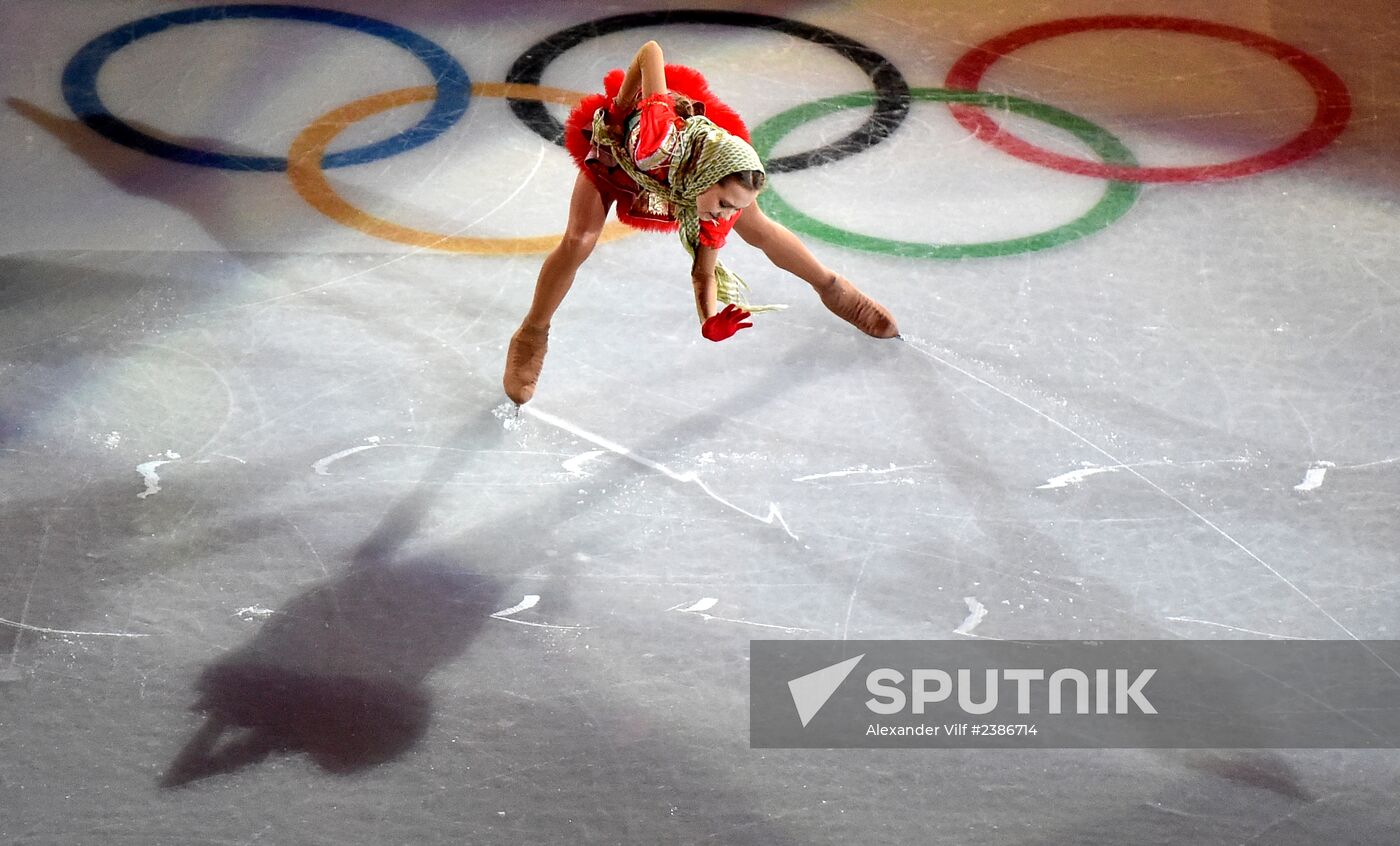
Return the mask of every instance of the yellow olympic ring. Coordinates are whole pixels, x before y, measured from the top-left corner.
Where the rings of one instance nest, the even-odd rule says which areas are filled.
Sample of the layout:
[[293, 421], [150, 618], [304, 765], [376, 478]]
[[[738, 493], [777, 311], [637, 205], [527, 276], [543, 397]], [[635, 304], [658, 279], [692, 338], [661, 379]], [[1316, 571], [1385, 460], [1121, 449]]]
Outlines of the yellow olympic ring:
[[[560, 242], [561, 236], [507, 237], [475, 237], [440, 234], [403, 226], [373, 215], [354, 206], [335, 190], [326, 178], [322, 162], [329, 144], [349, 126], [372, 115], [408, 104], [433, 100], [438, 95], [435, 86], [421, 86], [395, 90], [371, 96], [337, 108], [316, 119], [293, 140], [288, 157], [287, 173], [297, 193], [313, 207], [332, 220], [376, 238], [402, 244], [448, 252], [494, 255], [538, 253], [548, 251]], [[584, 95], [566, 90], [535, 85], [506, 83], [479, 83], [472, 86], [473, 95], [527, 99], [575, 105]], [[599, 238], [599, 242], [614, 240], [637, 231], [614, 221], [606, 225]]]

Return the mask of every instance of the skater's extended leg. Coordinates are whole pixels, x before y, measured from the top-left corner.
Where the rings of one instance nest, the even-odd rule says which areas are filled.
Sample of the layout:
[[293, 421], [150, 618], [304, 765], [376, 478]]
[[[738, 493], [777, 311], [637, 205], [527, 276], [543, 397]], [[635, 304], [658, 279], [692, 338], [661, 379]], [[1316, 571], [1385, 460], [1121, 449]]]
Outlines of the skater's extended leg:
[[588, 178], [581, 174], [577, 177], [570, 205], [568, 222], [562, 241], [544, 260], [538, 277], [531, 307], [510, 343], [503, 380], [506, 393], [516, 404], [524, 404], [532, 397], [547, 349], [547, 333], [553, 316], [571, 287], [578, 269], [590, 255], [606, 222], [608, 205]]
[[867, 334], [881, 338], [891, 338], [899, 334], [895, 321], [885, 308], [862, 292], [846, 279], [823, 265], [790, 230], [767, 217], [755, 202], [736, 219], [734, 230], [748, 243], [762, 250], [773, 264], [807, 282], [817, 292], [828, 309]]
[[605, 225], [608, 208], [601, 195], [588, 178], [580, 174], [576, 180], [571, 199], [567, 226], [560, 243], [548, 254], [541, 267], [532, 304], [522, 324], [527, 327], [548, 328], [552, 317], [572, 285], [577, 270], [590, 255]]

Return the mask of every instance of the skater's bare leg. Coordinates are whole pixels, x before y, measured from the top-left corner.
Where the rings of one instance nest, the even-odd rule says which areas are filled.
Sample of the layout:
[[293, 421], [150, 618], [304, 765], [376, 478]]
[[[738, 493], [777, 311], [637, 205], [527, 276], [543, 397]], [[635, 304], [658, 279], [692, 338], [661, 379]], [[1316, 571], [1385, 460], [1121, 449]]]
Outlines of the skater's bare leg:
[[608, 208], [599, 192], [588, 178], [581, 174], [576, 179], [570, 204], [568, 222], [561, 242], [548, 254], [541, 267], [532, 304], [522, 324], [527, 327], [548, 328], [553, 315], [571, 287], [578, 269], [590, 255], [605, 225]]
[[570, 289], [578, 269], [590, 255], [605, 224], [608, 206], [588, 178], [581, 174], [577, 177], [570, 205], [568, 223], [562, 240], [544, 260], [537, 281], [531, 307], [511, 341], [503, 381], [506, 393], [518, 405], [532, 398], [547, 349], [547, 334], [552, 318]]
[[748, 243], [762, 250], [773, 264], [805, 281], [819, 292], [836, 283], [837, 275], [819, 261], [801, 241], [790, 230], [767, 217], [756, 202], [742, 212], [735, 222], [734, 231]]
[[891, 315], [879, 304], [860, 291], [850, 282], [821, 263], [802, 242], [787, 228], [767, 217], [755, 202], [736, 219], [734, 230], [748, 243], [762, 250], [773, 264], [805, 281], [817, 292], [828, 309], [867, 334], [881, 338], [896, 337], [898, 329]]

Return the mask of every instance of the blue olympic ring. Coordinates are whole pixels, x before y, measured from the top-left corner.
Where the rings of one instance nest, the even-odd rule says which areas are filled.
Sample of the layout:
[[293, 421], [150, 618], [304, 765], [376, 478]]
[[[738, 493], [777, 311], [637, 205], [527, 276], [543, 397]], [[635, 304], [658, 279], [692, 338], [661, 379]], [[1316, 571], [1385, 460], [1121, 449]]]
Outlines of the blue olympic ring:
[[286, 157], [236, 155], [203, 150], [169, 142], [140, 131], [111, 114], [97, 94], [97, 77], [103, 65], [115, 52], [137, 40], [179, 25], [234, 19], [262, 19], [291, 20], [327, 24], [379, 37], [410, 52], [426, 66], [436, 83], [437, 96], [430, 111], [419, 122], [390, 138], [326, 156], [322, 167], [339, 167], [378, 160], [426, 144], [450, 128], [465, 111], [470, 99], [470, 81], [464, 68], [439, 45], [407, 29], [373, 18], [318, 8], [276, 4], [210, 5], [155, 15], [127, 23], [88, 42], [69, 60], [62, 77], [63, 96], [74, 114], [93, 130], [112, 141], [166, 159], [193, 165], [237, 170], [286, 171]]

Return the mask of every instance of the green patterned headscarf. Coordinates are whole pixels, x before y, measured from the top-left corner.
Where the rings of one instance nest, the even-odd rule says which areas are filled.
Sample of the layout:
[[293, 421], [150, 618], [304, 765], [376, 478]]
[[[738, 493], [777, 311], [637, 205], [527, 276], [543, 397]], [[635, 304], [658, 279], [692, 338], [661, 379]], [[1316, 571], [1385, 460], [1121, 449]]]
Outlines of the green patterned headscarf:
[[[696, 200], [701, 193], [731, 174], [751, 170], [764, 171], [763, 166], [755, 150], [744, 140], [730, 133], [703, 116], [689, 117], [679, 132], [668, 172], [668, 183], [662, 183], [638, 167], [627, 150], [625, 141], [617, 136], [608, 124], [605, 107], [595, 114], [592, 132], [593, 143], [610, 147], [616, 162], [641, 190], [666, 200], [671, 204], [678, 222], [680, 240], [693, 259], [699, 246], [700, 222]], [[755, 305], [748, 303], [744, 293], [748, 287], [739, 276], [717, 263], [715, 272], [718, 301], [727, 304], [732, 303], [752, 312], [772, 311], [786, 307], [779, 305]]]

